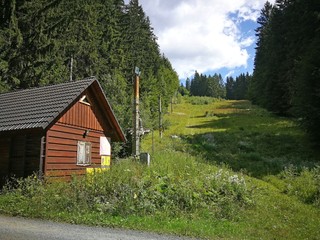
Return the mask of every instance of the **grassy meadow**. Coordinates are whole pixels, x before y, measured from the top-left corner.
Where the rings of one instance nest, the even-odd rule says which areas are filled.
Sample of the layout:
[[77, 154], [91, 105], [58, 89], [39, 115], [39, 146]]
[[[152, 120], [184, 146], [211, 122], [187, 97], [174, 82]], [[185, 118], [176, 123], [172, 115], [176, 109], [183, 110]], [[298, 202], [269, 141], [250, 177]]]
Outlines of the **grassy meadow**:
[[109, 172], [74, 179], [68, 183], [61, 182], [51, 183], [32, 177], [9, 184], [2, 191], [0, 197], [0, 213], [6, 214], [49, 219], [82, 224], [117, 227], [136, 229], [188, 236], [204, 239], [320, 239], [320, 152], [313, 147], [297, 122], [291, 119], [276, 116], [245, 101], [228, 101], [197, 97], [178, 98], [178, 103], [173, 105], [173, 111], [165, 115], [166, 128], [161, 139], [157, 131], [144, 137], [142, 143], [142, 151], [151, 153], [151, 166], [147, 167], [131, 159], [122, 160], [115, 164]]

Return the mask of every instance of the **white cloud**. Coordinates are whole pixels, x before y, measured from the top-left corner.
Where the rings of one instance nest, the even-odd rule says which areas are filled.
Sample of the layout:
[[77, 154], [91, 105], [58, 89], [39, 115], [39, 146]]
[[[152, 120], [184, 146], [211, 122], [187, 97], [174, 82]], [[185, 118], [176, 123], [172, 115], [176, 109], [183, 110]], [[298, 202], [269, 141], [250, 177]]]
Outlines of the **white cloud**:
[[244, 47], [248, 47], [255, 43], [255, 38], [252, 36], [248, 36], [250, 37], [247, 37], [241, 40], [240, 42], [240, 46]]
[[161, 50], [170, 60], [173, 66], [181, 78], [189, 77], [196, 70], [200, 72], [214, 71], [224, 67], [231, 70], [238, 67], [246, 67], [249, 59], [249, 53], [245, 48], [255, 43], [253, 32], [249, 35], [241, 33], [239, 26], [240, 23], [248, 20], [255, 21], [259, 15], [261, 9], [266, 1], [262, 0], [168, 0], [139, 0], [145, 12], [149, 16], [160, 46]]
[[235, 72], [236, 71], [232, 70], [228, 72], [225, 76], [225, 78], [232, 76]]

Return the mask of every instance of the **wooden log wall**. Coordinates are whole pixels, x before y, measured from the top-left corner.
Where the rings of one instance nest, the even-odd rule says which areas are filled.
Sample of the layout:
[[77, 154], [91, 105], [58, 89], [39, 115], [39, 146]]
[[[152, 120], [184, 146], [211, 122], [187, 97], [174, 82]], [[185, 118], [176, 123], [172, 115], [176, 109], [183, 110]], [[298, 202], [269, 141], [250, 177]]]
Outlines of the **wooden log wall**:
[[[101, 167], [100, 146], [100, 136], [105, 136], [102, 126], [100, 124], [95, 112], [96, 110], [94, 105], [90, 105], [79, 102], [76, 102], [47, 132], [46, 139], [45, 175], [50, 177], [69, 178], [73, 175], [85, 175], [87, 167]], [[91, 142], [91, 166], [81, 166], [77, 165], [77, 151], [78, 141]], [[88, 135], [84, 137], [84, 131], [89, 130]]]
[[17, 135], [11, 137], [10, 158], [9, 162], [10, 162], [9, 172], [16, 177], [26, 177], [38, 172], [39, 171], [40, 157], [40, 151], [41, 135], [37, 134], [28, 134], [26, 135]]
[[[105, 136], [103, 132], [95, 130], [91, 130], [85, 138], [83, 133], [88, 129], [80, 127], [72, 126], [60, 123], [56, 123], [47, 133], [46, 140], [45, 176], [56, 177], [65, 177], [69, 178], [73, 175], [85, 175], [87, 167], [101, 167], [100, 146], [100, 136]], [[77, 151], [78, 141], [90, 142], [92, 145], [91, 152], [91, 166], [77, 166]]]
[[5, 179], [12, 176], [17, 178], [29, 176], [39, 171], [40, 155], [40, 144], [41, 134], [31, 132], [27, 134], [20, 134], [1, 136], [0, 139], [0, 174], [1, 178], [0, 183], [2, 186], [5, 180]]
[[88, 105], [80, 102], [76, 102], [57, 122], [62, 123], [74, 126], [82, 127], [83, 128], [96, 130], [101, 131], [103, 131], [102, 127], [99, 122], [93, 110], [93, 106]]
[[26, 135], [25, 144], [26, 144], [25, 153], [25, 160], [24, 173], [24, 177], [26, 177], [39, 172], [40, 160], [40, 155], [41, 139], [42, 135], [36, 134], [32, 135]]
[[24, 171], [26, 159], [25, 153], [26, 151], [26, 135], [19, 135], [11, 138], [10, 158], [10, 165], [9, 170], [10, 174], [17, 178], [24, 177]]
[[9, 137], [0, 137], [0, 186], [2, 186], [5, 182], [6, 178], [9, 174], [9, 159], [10, 145], [10, 141], [11, 141]]

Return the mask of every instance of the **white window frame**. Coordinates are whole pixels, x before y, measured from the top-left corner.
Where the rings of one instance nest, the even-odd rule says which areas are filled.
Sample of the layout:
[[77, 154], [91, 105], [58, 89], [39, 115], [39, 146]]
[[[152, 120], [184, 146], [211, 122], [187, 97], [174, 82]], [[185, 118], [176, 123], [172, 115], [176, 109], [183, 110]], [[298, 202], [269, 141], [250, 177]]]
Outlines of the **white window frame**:
[[90, 142], [78, 141], [77, 148], [77, 165], [82, 166], [86, 166], [91, 165], [91, 154], [92, 146]]

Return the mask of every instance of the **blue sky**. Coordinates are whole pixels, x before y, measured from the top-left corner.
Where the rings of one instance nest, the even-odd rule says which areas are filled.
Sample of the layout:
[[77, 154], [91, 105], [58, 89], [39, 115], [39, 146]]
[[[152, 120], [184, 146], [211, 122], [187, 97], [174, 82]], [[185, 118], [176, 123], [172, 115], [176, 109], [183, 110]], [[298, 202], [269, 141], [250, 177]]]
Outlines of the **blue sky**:
[[256, 39], [254, 30], [257, 26], [256, 21], [263, 6], [266, 0], [151, 0], [139, 0], [146, 14], [150, 18], [152, 26], [157, 37], [161, 52], [167, 56], [178, 74], [180, 79], [192, 78], [195, 70], [201, 73], [207, 74], [220, 73], [224, 78], [227, 76], [237, 76], [241, 73], [246, 72], [252, 73]]
[[[248, 58], [245, 65], [242, 65], [234, 67], [229, 68], [225, 67], [213, 70], [205, 71], [204, 74], [209, 74], [220, 73], [225, 79], [227, 76], [231, 76], [235, 77], [238, 76], [242, 73], [247, 73], [252, 74], [254, 65], [255, 49], [256, 45], [256, 41], [255, 30], [258, 26], [259, 25], [255, 21], [251, 20], [247, 20], [242, 22], [237, 25], [242, 35], [246, 38], [254, 39], [253, 40], [253, 42], [248, 46], [242, 47], [247, 51], [248, 55]], [[231, 14], [232, 17], [236, 19], [236, 14]]]

